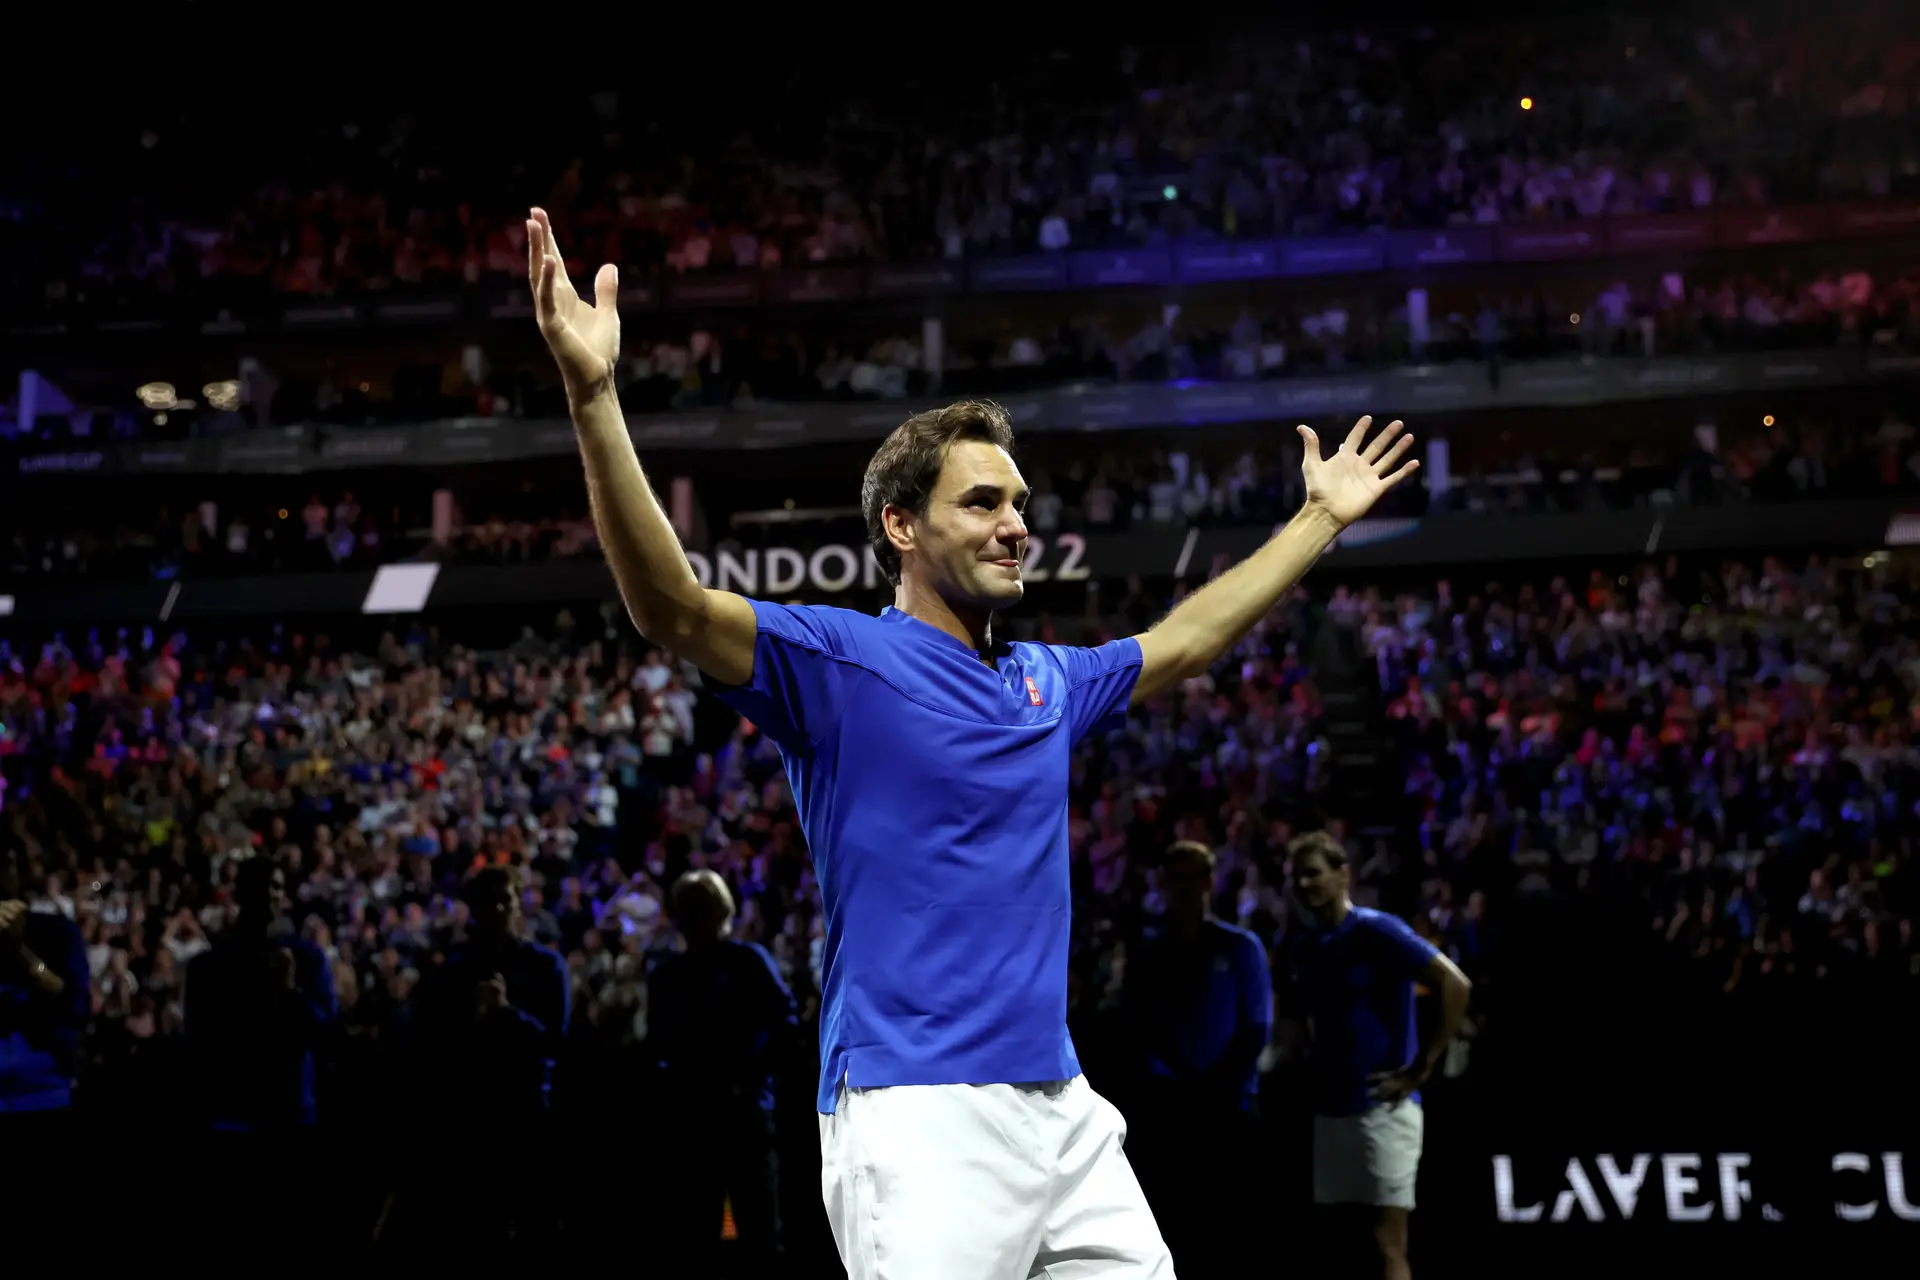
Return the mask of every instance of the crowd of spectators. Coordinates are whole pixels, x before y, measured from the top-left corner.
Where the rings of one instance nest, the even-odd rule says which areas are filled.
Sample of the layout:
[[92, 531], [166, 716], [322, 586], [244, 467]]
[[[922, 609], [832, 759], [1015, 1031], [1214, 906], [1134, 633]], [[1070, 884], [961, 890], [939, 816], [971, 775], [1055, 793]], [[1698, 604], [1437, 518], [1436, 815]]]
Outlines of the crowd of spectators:
[[[1300, 591], [1211, 672], [1135, 713], [1124, 731], [1085, 746], [1070, 824], [1076, 899], [1075, 1017], [1117, 1008], [1128, 940], [1159, 909], [1154, 861], [1172, 838], [1200, 839], [1218, 850], [1217, 912], [1274, 942], [1290, 918], [1279, 859], [1289, 834], [1324, 816], [1353, 844], [1359, 900], [1404, 911], [1476, 975], [1515, 898], [1559, 886], [1621, 902], [1713, 988], [1735, 994], [1785, 982], [1920, 978], [1914, 841], [1920, 828], [1920, 667], [1904, 570], [1771, 561], [1694, 571], [1671, 561], [1626, 574], [1397, 594], [1342, 586], [1317, 604]], [[183, 1032], [182, 973], [228, 923], [236, 868], [266, 858], [284, 870], [299, 933], [328, 957], [347, 1038], [377, 1045], [419, 979], [467, 928], [459, 885], [483, 865], [524, 871], [527, 930], [566, 956], [581, 1052], [633, 1048], [646, 1040], [648, 959], [676, 945], [664, 890], [681, 871], [705, 866], [725, 877], [739, 902], [738, 936], [765, 946], [807, 1013], [817, 996], [822, 933], [817, 889], [776, 751], [752, 726], [697, 699], [698, 677], [600, 624], [562, 628], [492, 651], [420, 627], [357, 653], [315, 635], [253, 645], [123, 635], [0, 655], [0, 825], [29, 866], [30, 906], [78, 922], [94, 991], [87, 1070], [105, 1072]], [[1409, 821], [1391, 838], [1363, 841], [1323, 805], [1334, 772], [1310, 650], [1323, 627], [1351, 633], [1374, 664], [1404, 766]]]
[[787, 69], [779, 92], [706, 94], [697, 112], [675, 91], [659, 101], [611, 92], [562, 98], [537, 114], [450, 99], [439, 109], [332, 108], [318, 101], [290, 114], [258, 100], [237, 120], [225, 92], [198, 102], [186, 94], [82, 140], [54, 132], [5, 179], [4, 270], [12, 312], [145, 305], [198, 289], [212, 298], [454, 286], [512, 277], [525, 263], [520, 221], [530, 194], [561, 211], [581, 260], [614, 260], [635, 271], [697, 272], [853, 260], [907, 260], [1226, 236], [1553, 219], [1904, 192], [1920, 176], [1911, 16], [1896, 5], [1859, 3], [1841, 23], [1792, 5], [1647, 20], [1555, 14], [1555, 30], [1387, 30], [1307, 35], [1253, 28], [1201, 48], [1170, 36], [1149, 46], [1007, 56], [929, 91], [908, 68]]
[[[575, 461], [555, 459], [515, 473], [513, 484], [454, 480], [444, 539], [437, 539], [426, 491], [401, 472], [378, 472], [350, 485], [299, 478], [267, 484], [178, 487], [158, 501], [144, 490], [132, 508], [116, 500], [84, 506], [25, 493], [0, 522], [0, 581], [163, 578], [369, 568], [415, 558], [462, 564], [520, 564], [600, 554]], [[1551, 439], [1519, 444], [1468, 431], [1449, 443], [1445, 465], [1429, 451], [1420, 484], [1390, 498], [1382, 515], [1500, 516], [1854, 498], [1920, 488], [1920, 444], [1906, 414], [1891, 410], [1874, 417], [1852, 412], [1672, 428], [1654, 440]], [[1087, 437], [1032, 436], [1022, 445], [1021, 465], [1033, 489], [1027, 521], [1037, 537], [1142, 529], [1273, 525], [1301, 502], [1298, 446], [1289, 433], [1250, 439], [1242, 432], [1194, 430], [1173, 447], [1127, 434], [1089, 450]], [[852, 495], [840, 480], [862, 463], [856, 446], [753, 482], [697, 456], [690, 460], [696, 550], [757, 545], [756, 526], [735, 520], [803, 498], [822, 522], [803, 537], [863, 541]]]
[[[1595, 290], [1578, 281], [1534, 280], [1523, 293], [1495, 283], [1477, 296], [1422, 296], [1426, 314], [1413, 311], [1405, 288], [1347, 287], [1317, 298], [1278, 298], [1226, 309], [1092, 307], [1060, 322], [1025, 318], [1015, 307], [980, 329], [943, 331], [940, 350], [930, 359], [922, 327], [864, 332], [817, 324], [808, 332], [719, 334], [703, 328], [686, 336], [631, 342], [621, 372], [623, 406], [633, 413], [816, 400], [902, 400], [933, 395], [1010, 395], [1073, 382], [1249, 381], [1358, 371], [1404, 364], [1501, 363], [1554, 358], [1704, 355], [1759, 351], [1851, 349], [1887, 353], [1920, 351], [1919, 280], [1912, 273], [1780, 268], [1777, 274], [1724, 272], [1614, 280]], [[520, 399], [556, 408], [551, 395], [521, 392]]]
[[[1006, 396], [1079, 383], [1241, 382], [1357, 372], [1403, 365], [1477, 364], [1496, 386], [1507, 364], [1536, 360], [1841, 350], [1891, 357], [1920, 351], [1920, 282], [1911, 271], [1781, 264], [1776, 267], [1661, 274], [1650, 267], [1596, 285], [1591, 276], [1534, 277], [1522, 288], [1492, 280], [1480, 291], [1451, 286], [1415, 296], [1400, 286], [1352, 284], [1264, 297], [1244, 304], [1088, 305], [1065, 312], [1013, 307], [988, 318], [959, 317], [940, 326], [828, 312], [803, 328], [769, 313], [727, 326], [649, 317], [632, 324], [615, 377], [628, 413], [709, 412], [811, 402], [905, 402], [943, 396]], [[415, 360], [376, 377], [355, 365], [385, 362], [387, 353], [362, 335], [354, 347], [295, 351], [262, 382], [250, 383], [248, 402], [220, 410], [195, 402], [164, 410], [42, 414], [18, 445], [66, 446], [120, 437], [171, 438], [242, 433], [252, 424], [402, 425], [464, 417], [556, 418], [565, 415], [565, 397], [529, 327], [493, 340], [489, 367], [473, 366], [450, 337], [436, 360], [430, 342]], [[84, 377], [97, 384], [115, 362], [91, 359]], [[124, 361], [123, 396], [148, 365]], [[0, 439], [17, 433], [0, 408]]]

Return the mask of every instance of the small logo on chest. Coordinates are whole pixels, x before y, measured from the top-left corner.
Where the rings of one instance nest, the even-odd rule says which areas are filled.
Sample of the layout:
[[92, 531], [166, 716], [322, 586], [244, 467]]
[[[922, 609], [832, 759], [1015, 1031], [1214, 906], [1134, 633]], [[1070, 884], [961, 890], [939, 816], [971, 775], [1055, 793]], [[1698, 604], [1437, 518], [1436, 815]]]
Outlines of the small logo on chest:
[[1031, 705], [1038, 706], [1045, 704], [1034, 677], [1029, 676], [1024, 679], [1027, 694]]

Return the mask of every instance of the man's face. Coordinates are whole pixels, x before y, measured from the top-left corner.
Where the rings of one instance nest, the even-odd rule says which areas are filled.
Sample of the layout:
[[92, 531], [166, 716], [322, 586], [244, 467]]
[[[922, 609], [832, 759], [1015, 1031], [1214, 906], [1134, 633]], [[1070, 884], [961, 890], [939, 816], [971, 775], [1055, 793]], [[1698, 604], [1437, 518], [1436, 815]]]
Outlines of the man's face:
[[910, 539], [913, 573], [951, 603], [977, 609], [996, 610], [1020, 601], [1024, 591], [1021, 567], [1028, 535], [1023, 516], [1029, 490], [1007, 451], [983, 441], [960, 441], [950, 447], [923, 518], [897, 513], [889, 517], [889, 529], [898, 529]]
[[1175, 855], [1167, 864], [1162, 875], [1162, 884], [1170, 911], [1177, 916], [1202, 916], [1208, 908], [1212, 885], [1210, 871], [1202, 859], [1189, 855]]
[[521, 915], [518, 896], [505, 888], [482, 897], [476, 902], [473, 909], [474, 922], [477, 928], [492, 936], [498, 937], [510, 934], [518, 923]]
[[1310, 852], [1296, 856], [1292, 861], [1291, 870], [1294, 893], [1307, 907], [1317, 913], [1337, 902], [1347, 891], [1348, 871], [1345, 867], [1336, 869], [1329, 865], [1323, 854]]
[[265, 893], [264, 904], [270, 919], [277, 920], [285, 916], [291, 905], [283, 871], [275, 870], [268, 882]]

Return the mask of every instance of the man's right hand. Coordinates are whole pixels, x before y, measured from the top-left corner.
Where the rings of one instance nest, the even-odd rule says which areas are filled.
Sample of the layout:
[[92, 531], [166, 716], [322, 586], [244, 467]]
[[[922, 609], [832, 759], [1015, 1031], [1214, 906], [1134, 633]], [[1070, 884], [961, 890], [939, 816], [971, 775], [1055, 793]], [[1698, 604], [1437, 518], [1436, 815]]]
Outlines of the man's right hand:
[[0, 953], [11, 953], [19, 951], [24, 945], [25, 929], [29, 909], [27, 904], [20, 899], [0, 901]]
[[265, 966], [270, 986], [275, 992], [296, 990], [296, 958], [290, 949], [275, 946], [269, 949], [265, 957]]
[[474, 995], [476, 1016], [485, 1018], [509, 1006], [510, 1000], [504, 976], [496, 973], [486, 981], [476, 985]]
[[613, 371], [620, 349], [620, 324], [617, 311], [618, 271], [611, 263], [600, 267], [594, 281], [595, 301], [582, 300], [570, 280], [546, 211], [534, 207], [526, 224], [529, 253], [529, 277], [540, 329], [560, 369], [570, 399], [578, 406], [597, 395], [613, 393]]

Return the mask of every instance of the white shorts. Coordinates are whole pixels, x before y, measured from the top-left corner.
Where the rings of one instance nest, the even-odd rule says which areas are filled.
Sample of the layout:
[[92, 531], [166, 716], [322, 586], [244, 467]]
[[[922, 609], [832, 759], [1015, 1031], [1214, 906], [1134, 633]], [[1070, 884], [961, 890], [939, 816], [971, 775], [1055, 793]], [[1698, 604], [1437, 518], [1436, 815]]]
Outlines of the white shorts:
[[1127, 1128], [1119, 1111], [1080, 1078], [1043, 1084], [935, 1085], [839, 1089], [835, 1115], [820, 1115], [824, 1199], [848, 1280], [1080, 1280], [1084, 1277], [1171, 1280], [1175, 1273], [1165, 1244], [1122, 1148]]
[[1413, 1209], [1424, 1127], [1423, 1109], [1419, 1103], [1409, 1100], [1395, 1104], [1374, 1106], [1354, 1116], [1316, 1116], [1314, 1128], [1314, 1202], [1321, 1205], [1352, 1204]]

